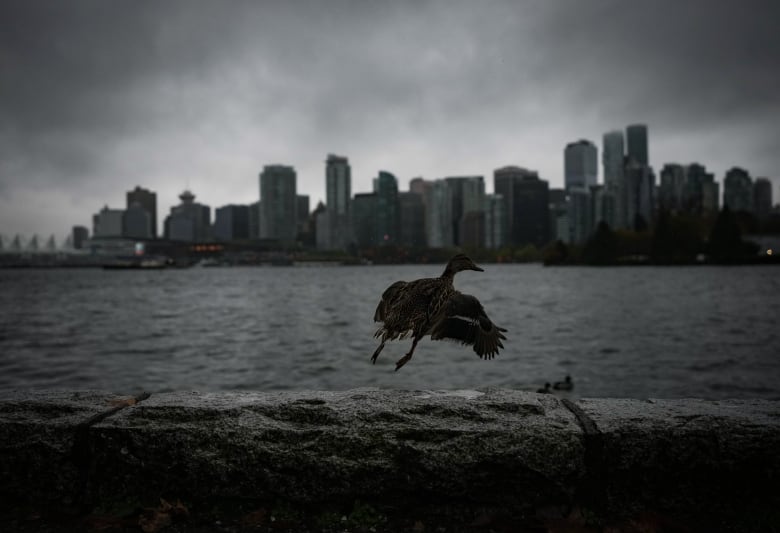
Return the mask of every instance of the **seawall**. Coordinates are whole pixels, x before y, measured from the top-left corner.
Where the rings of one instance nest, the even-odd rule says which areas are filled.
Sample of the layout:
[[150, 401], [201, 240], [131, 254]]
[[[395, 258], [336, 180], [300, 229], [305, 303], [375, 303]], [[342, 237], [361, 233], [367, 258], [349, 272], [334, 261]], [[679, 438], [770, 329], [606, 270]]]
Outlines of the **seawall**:
[[780, 402], [756, 400], [729, 401], [585, 399], [572, 401], [549, 395], [494, 389], [479, 391], [397, 391], [360, 389], [338, 392], [244, 393], [171, 393], [119, 398], [101, 391], [1, 392], [0, 397], [0, 495], [5, 523], [22, 530], [88, 523], [98, 517], [124, 525], [158, 515], [182, 530], [206, 526], [258, 529], [361, 530], [562, 530], [565, 526], [595, 531], [604, 529], [769, 531], [780, 526]]

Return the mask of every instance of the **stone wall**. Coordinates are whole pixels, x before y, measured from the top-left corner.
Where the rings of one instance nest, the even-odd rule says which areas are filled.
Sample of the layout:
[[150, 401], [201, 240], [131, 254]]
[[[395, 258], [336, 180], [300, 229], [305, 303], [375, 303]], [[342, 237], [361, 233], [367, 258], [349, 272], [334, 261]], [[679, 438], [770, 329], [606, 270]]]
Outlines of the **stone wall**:
[[463, 391], [396, 391], [362, 389], [339, 392], [243, 393], [169, 393], [126, 399], [95, 391], [0, 392], [0, 494], [5, 522], [30, 531], [63, 523], [78, 524], [103, 516], [134, 521], [160, 507], [160, 497], [187, 509], [175, 517], [179, 530], [217, 524], [221, 527], [329, 530], [502, 530], [581, 528], [594, 531], [609, 527], [652, 530], [767, 530], [780, 522], [780, 401], [739, 401], [582, 399], [577, 402], [548, 395], [505, 390]]

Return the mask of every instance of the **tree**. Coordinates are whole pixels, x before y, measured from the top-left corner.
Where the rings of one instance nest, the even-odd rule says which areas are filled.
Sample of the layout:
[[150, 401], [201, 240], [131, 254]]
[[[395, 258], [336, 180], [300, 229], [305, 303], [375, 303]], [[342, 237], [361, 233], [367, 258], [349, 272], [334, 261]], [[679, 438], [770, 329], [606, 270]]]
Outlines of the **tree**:
[[606, 222], [601, 221], [593, 235], [588, 239], [583, 251], [583, 259], [586, 264], [593, 265], [614, 265], [617, 261], [618, 242], [615, 234]]

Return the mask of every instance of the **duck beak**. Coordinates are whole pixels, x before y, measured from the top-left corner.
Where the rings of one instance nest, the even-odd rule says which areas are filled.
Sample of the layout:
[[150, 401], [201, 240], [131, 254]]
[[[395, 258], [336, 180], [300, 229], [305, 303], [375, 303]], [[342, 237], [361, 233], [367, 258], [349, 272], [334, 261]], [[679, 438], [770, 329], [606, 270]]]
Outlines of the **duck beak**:
[[485, 270], [475, 265], [473, 265], [472, 270], [483, 272]]

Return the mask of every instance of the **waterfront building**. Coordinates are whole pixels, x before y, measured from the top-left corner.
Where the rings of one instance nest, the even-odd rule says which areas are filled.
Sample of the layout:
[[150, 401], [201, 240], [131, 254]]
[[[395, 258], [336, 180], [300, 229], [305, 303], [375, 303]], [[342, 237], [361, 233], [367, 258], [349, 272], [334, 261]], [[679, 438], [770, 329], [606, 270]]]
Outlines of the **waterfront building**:
[[83, 249], [85, 244], [89, 238], [89, 232], [87, 228], [83, 226], [77, 225], [78, 226], [73, 226], [71, 234], [73, 248], [78, 250]]
[[443, 178], [449, 189], [451, 205], [450, 209], [453, 243], [456, 246], [462, 246], [461, 229], [464, 217], [471, 213], [479, 213], [483, 212], [485, 191], [484, 180], [483, 176], [464, 176], [460, 177], [449, 177]]
[[628, 159], [625, 170], [626, 186], [626, 194], [627, 220], [631, 228], [636, 230], [650, 227], [653, 220], [655, 202], [654, 198], [655, 178], [652, 168], [633, 159]]
[[568, 209], [567, 210], [567, 218], [569, 234], [565, 242], [576, 244], [581, 244], [585, 242], [591, 234], [593, 225], [592, 200], [590, 190], [582, 187], [575, 187], [567, 190]]
[[484, 224], [485, 228], [484, 247], [491, 249], [498, 249], [502, 247], [506, 244], [506, 227], [505, 202], [503, 196], [499, 194], [491, 194], [485, 196]]
[[426, 214], [425, 218], [426, 224], [426, 238], [429, 248], [446, 248], [454, 246], [452, 204], [452, 192], [448, 183], [444, 180], [436, 180], [429, 182], [424, 199]]
[[367, 248], [376, 246], [379, 244], [376, 240], [377, 230], [377, 193], [359, 193], [354, 195], [352, 203], [353, 233], [355, 243], [360, 248]]
[[171, 207], [170, 213], [165, 220], [165, 236], [168, 240], [188, 242], [200, 242], [209, 240], [211, 223], [211, 210], [209, 206], [195, 202], [195, 195], [188, 190], [184, 190], [179, 196], [181, 203], [177, 206]]
[[625, 153], [624, 138], [623, 132], [619, 130], [615, 130], [605, 133], [603, 137], [602, 160], [604, 180], [604, 185], [609, 189], [616, 189], [622, 184], [623, 170]]
[[552, 241], [560, 240], [567, 243], [570, 237], [568, 227], [568, 210], [567, 195], [565, 189], [557, 188], [553, 188], [549, 190], [549, 217], [550, 239]]
[[128, 209], [134, 204], [139, 204], [149, 215], [151, 234], [151, 238], [157, 238], [158, 234], [158, 227], [156, 193], [136, 185], [136, 188], [126, 193], [126, 208]]
[[565, 187], [567, 190], [573, 188], [587, 188], [597, 184], [598, 168], [598, 159], [596, 146], [589, 140], [581, 139], [581, 140], [567, 144], [564, 151], [564, 169]]
[[726, 172], [724, 181], [723, 202], [732, 211], [741, 211], [752, 212], [753, 208], [753, 183], [749, 174], [746, 170], [739, 167], [733, 167]]
[[224, 241], [243, 240], [249, 238], [250, 220], [250, 206], [246, 205], [237, 205], [230, 204], [215, 209], [214, 234], [214, 238], [219, 241]]
[[261, 202], [260, 201], [252, 203], [248, 206], [249, 210], [248, 212], [249, 230], [249, 239], [256, 240], [260, 238], [260, 208]]
[[128, 238], [141, 239], [152, 239], [153, 237], [151, 217], [148, 210], [138, 202], [132, 202], [125, 211], [123, 217], [123, 236]]
[[660, 173], [660, 182], [658, 200], [659, 208], [673, 212], [678, 212], [682, 211], [684, 207], [686, 175], [685, 169], [682, 165], [674, 163], [667, 163], [663, 167]]
[[298, 225], [296, 181], [297, 177], [293, 166], [277, 165], [266, 165], [259, 176], [260, 188], [260, 205], [259, 234], [261, 239], [275, 240], [288, 245], [296, 242]]
[[549, 182], [540, 179], [537, 172], [514, 166], [508, 166], [494, 170], [494, 191], [505, 199], [505, 210], [507, 218], [507, 244], [518, 246], [533, 244], [539, 247], [546, 245], [550, 238], [549, 225]]
[[601, 222], [605, 223], [611, 228], [615, 228], [617, 219], [617, 202], [615, 193], [602, 185], [590, 186], [591, 206], [591, 233], [596, 229]]
[[757, 217], [762, 218], [768, 217], [772, 209], [772, 183], [767, 177], [758, 177], [753, 184], [753, 209]]
[[647, 125], [643, 124], [630, 125], [626, 128], [627, 148], [627, 154], [628, 158], [642, 165], [649, 166], [648, 130]]
[[392, 174], [386, 171], [379, 171], [378, 176], [375, 180], [376, 206], [376, 241], [378, 245], [385, 244], [398, 244], [400, 237], [400, 219], [398, 195], [398, 185], [396, 177]]
[[423, 199], [423, 195], [412, 192], [401, 192], [398, 196], [399, 200], [400, 218], [400, 242], [402, 245], [414, 248], [422, 248], [426, 246], [425, 223], [425, 211]]
[[338, 156], [333, 154], [328, 154], [326, 162], [326, 208], [329, 212], [328, 221], [331, 226], [328, 231], [330, 240], [326, 245], [328, 249], [345, 249], [352, 240], [351, 213], [351, 168], [347, 157]]
[[125, 210], [121, 209], [111, 209], [106, 205], [102, 210], [93, 216], [93, 230], [92, 232], [94, 237], [122, 237], [123, 233], [123, 222]]
[[[718, 185], [715, 181], [712, 173], [707, 172], [706, 167], [698, 163], [691, 163], [685, 167], [685, 181], [683, 198], [683, 210], [691, 214], [700, 215], [707, 211], [712, 210], [712, 193], [716, 192], [714, 210], [717, 211], [718, 207], [718, 201], [717, 197]], [[705, 189], [707, 192], [709, 202], [705, 204]]]

